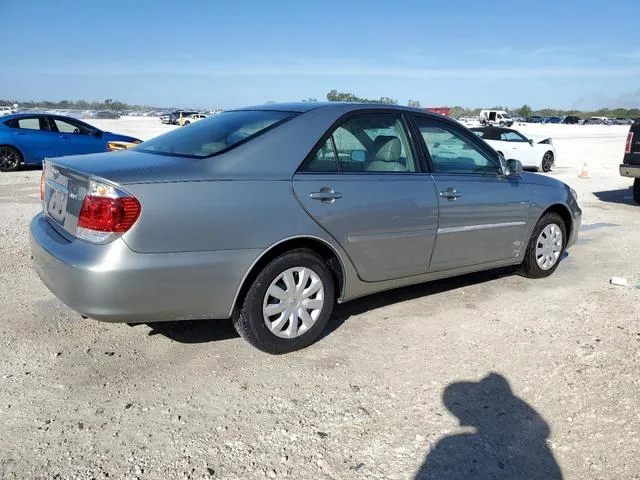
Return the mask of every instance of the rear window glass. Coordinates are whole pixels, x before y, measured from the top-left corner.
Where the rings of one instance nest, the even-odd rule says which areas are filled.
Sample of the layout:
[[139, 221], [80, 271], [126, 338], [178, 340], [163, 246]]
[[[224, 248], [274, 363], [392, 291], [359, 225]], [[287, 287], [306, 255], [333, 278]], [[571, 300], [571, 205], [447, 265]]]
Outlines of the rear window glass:
[[227, 150], [239, 143], [245, 141], [258, 135], [267, 129], [285, 121], [296, 114], [292, 112], [268, 111], [231, 111], [221, 113], [214, 116], [172, 131], [142, 143], [133, 149], [142, 152], [201, 158], [208, 157]]

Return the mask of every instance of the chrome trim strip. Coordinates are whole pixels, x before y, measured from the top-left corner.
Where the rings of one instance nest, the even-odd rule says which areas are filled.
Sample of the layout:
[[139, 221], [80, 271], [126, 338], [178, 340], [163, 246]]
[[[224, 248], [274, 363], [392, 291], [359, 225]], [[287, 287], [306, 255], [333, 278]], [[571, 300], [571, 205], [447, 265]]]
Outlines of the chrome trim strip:
[[510, 227], [517, 226], [521, 226], [527, 224], [523, 221], [518, 221], [516, 222], [508, 222], [493, 224], [484, 224], [454, 227], [438, 228], [438, 234], [455, 233], [471, 231], [490, 229]]
[[375, 240], [401, 238], [407, 238], [423, 236], [433, 236], [435, 233], [435, 227], [430, 229], [414, 230], [410, 231], [392, 232], [376, 234], [367, 234], [351, 236], [347, 238], [350, 243], [356, 243]]
[[52, 188], [65, 194], [68, 194], [68, 188], [61, 184], [51, 179], [47, 178], [45, 181], [46, 185], [47, 185]]

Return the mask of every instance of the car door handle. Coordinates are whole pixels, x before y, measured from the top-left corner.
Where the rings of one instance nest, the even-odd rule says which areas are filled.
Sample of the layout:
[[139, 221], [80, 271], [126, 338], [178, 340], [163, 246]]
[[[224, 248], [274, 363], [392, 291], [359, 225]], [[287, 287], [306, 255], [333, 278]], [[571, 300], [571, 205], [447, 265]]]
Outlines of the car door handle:
[[326, 203], [332, 203], [336, 200], [342, 198], [342, 195], [338, 192], [336, 192], [328, 188], [324, 187], [318, 192], [313, 192], [309, 194], [310, 199], [319, 200]]
[[462, 196], [461, 195], [455, 188], [448, 188], [448, 189], [439, 193], [440, 197], [446, 198], [449, 200], [454, 200]]
[[26, 135], [26, 132], [22, 132], [16, 131], [13, 133], [16, 135]]
[[71, 139], [71, 137], [67, 135], [60, 135], [60, 138], [65, 139]]

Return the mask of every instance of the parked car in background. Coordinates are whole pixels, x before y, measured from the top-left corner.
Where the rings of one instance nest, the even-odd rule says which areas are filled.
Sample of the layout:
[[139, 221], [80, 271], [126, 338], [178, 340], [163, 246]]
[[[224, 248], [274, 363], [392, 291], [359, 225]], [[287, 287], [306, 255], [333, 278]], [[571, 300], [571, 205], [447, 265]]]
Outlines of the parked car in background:
[[165, 124], [178, 125], [181, 117], [184, 119], [192, 115], [200, 113], [196, 111], [184, 110], [177, 110], [165, 115], [160, 117], [161, 122]]
[[481, 124], [478, 118], [476, 117], [461, 117], [457, 119], [458, 122], [465, 126], [469, 128], [469, 127], [480, 126]]
[[99, 119], [120, 119], [121, 117], [119, 114], [111, 111], [99, 111], [94, 114], [94, 118]]
[[533, 115], [535, 116], [528, 117], [527, 120], [528, 123], [542, 123], [543, 121], [543, 117], [541, 116]]
[[182, 125], [185, 126], [203, 119], [207, 118], [207, 115], [200, 113], [196, 113], [183, 118], [182, 121]]
[[631, 125], [633, 124], [633, 120], [632, 119], [622, 118], [616, 118], [615, 120], [615, 124], [618, 125]]
[[609, 121], [607, 117], [591, 117], [587, 119], [586, 118], [584, 124], [595, 125], [607, 125]]
[[6, 106], [0, 106], [0, 116], [2, 116], [9, 115], [13, 113], [12, 107]]
[[513, 129], [494, 127], [480, 127], [471, 129], [477, 136], [485, 141], [495, 150], [507, 159], [513, 158], [519, 160], [522, 164], [524, 168], [529, 168], [545, 172], [550, 172], [555, 163], [556, 155], [556, 150], [550, 137], [543, 137], [535, 139], [526, 137], [521, 133]]
[[479, 116], [480, 123], [483, 125], [500, 126], [505, 126], [509, 127], [513, 125], [513, 120], [509, 114], [505, 111], [499, 110], [481, 110]]
[[577, 116], [573, 115], [567, 115], [562, 121], [562, 123], [567, 124], [577, 124], [581, 123], [581, 119]]
[[562, 122], [562, 117], [556, 116], [549, 116], [544, 119], [544, 123], [557, 124], [563, 123]]
[[627, 137], [625, 147], [625, 152], [623, 162], [619, 167], [620, 175], [634, 179], [633, 188], [633, 196], [636, 203], [640, 204], [640, 123], [634, 123], [630, 128]]
[[43, 282], [59, 299], [86, 317], [113, 322], [124, 322], [231, 317], [238, 332], [254, 346], [269, 353], [282, 353], [305, 347], [317, 339], [324, 330], [335, 303], [398, 287], [496, 267], [516, 265], [524, 276], [539, 278], [553, 274], [566, 248], [576, 243], [582, 216], [573, 190], [554, 178], [523, 172], [519, 160], [505, 160], [483, 141], [453, 119], [407, 107], [341, 103], [308, 102], [296, 104], [274, 104], [226, 112], [167, 133], [124, 152], [46, 160], [43, 171], [43, 211], [31, 222], [31, 246], [36, 269]]
[[1, 118], [0, 123], [0, 171], [12, 171], [17, 169], [22, 165], [29, 165], [40, 164], [44, 159], [72, 155], [77, 155], [126, 149], [142, 141], [133, 137], [106, 132], [74, 118], [59, 115], [39, 114], [14, 114]]

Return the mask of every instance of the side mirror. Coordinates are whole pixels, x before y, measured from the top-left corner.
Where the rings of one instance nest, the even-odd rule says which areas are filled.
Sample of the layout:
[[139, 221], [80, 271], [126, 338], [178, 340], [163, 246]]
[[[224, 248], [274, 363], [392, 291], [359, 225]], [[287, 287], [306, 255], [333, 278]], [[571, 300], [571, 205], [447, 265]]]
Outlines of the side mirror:
[[534, 143], [533, 139], [529, 139], [528, 142], [532, 147], [534, 144]]
[[506, 164], [504, 171], [505, 176], [510, 177], [517, 177], [521, 175], [523, 171], [522, 163], [516, 159], [507, 159]]
[[353, 150], [350, 155], [350, 159], [353, 161], [358, 162], [365, 162], [366, 160], [366, 152], [363, 150]]
[[103, 132], [100, 130], [96, 130], [91, 134], [94, 136], [99, 138], [103, 136]]

